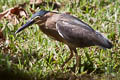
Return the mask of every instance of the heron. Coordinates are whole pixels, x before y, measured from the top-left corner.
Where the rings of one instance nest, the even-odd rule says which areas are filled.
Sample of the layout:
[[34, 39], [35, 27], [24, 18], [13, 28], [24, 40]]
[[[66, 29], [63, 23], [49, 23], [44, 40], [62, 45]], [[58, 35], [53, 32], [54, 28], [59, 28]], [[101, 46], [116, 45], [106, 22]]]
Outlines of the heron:
[[77, 52], [76, 48], [83, 48], [93, 46], [99, 46], [104, 48], [108, 48], [109, 49], [113, 47], [113, 46], [112, 42], [105, 37], [100, 32], [96, 31], [90, 26], [89, 25], [78, 18], [70, 14], [66, 13], [61, 13], [49, 11], [43, 10], [39, 10], [41, 11], [34, 13], [36, 14], [33, 14], [29, 21], [18, 29], [15, 33], [15, 34], [32, 25], [33, 24], [37, 24], [42, 32], [46, 34], [48, 36], [60, 42], [64, 43], [68, 46], [70, 50], [70, 54], [68, 58], [66, 59], [62, 65], [62, 68], [75, 54], [76, 58], [76, 65], [79, 66], [79, 56]]

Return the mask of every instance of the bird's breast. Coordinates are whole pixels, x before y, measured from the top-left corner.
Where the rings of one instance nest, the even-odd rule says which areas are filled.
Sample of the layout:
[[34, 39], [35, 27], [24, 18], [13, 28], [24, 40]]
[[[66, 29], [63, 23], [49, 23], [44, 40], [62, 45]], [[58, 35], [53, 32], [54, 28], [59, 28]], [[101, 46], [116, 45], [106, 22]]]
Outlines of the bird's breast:
[[43, 25], [41, 27], [40, 25], [40, 30], [44, 33], [51, 38], [61, 42], [64, 42], [65, 44], [65, 41], [59, 34], [55, 28], [45, 27], [47, 26]]

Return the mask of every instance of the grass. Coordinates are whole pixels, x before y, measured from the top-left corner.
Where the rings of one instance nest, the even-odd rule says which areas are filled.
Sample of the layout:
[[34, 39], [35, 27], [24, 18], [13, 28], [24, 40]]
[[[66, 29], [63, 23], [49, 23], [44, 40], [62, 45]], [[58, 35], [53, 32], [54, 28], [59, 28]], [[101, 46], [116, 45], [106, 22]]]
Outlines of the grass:
[[[6, 76], [9, 76], [9, 79], [19, 79], [26, 80], [53, 79], [68, 79], [71, 77], [68, 75], [72, 75], [72, 78], [74, 78], [74, 74], [70, 71], [74, 72], [74, 68], [76, 63], [75, 61], [75, 57], [69, 62], [66, 65], [64, 70], [61, 70], [60, 67], [61, 65], [69, 55], [70, 52], [67, 46], [62, 43], [55, 41], [48, 37], [40, 31], [38, 26], [37, 25], [33, 25], [23, 31], [16, 36], [13, 35], [16, 30], [24, 23], [28, 20], [23, 19], [19, 24], [15, 25], [8, 25], [9, 21], [5, 20], [7, 19], [1, 20], [4, 22], [0, 22], [0, 26], [1, 30], [4, 27], [3, 33], [5, 37], [9, 42], [10, 43], [3, 43], [0, 49], [0, 74], [2, 78], [6, 78]], [[79, 76], [83, 74], [83, 75], [87, 73], [93, 77], [97, 80], [97, 78], [99, 79], [105, 80], [109, 78], [111, 79], [115, 77], [119, 80], [120, 64], [120, 23], [119, 25], [120, 19], [120, 8], [120, 4], [119, 0], [88, 0], [81, 0], [79, 4], [75, 2], [72, 3], [68, 0], [60, 1], [62, 0], [55, 0], [58, 2], [62, 3], [62, 5], [60, 9], [59, 8], [59, 12], [69, 12], [73, 15], [76, 16], [90, 25], [94, 29], [99, 31], [105, 35], [113, 42], [114, 46], [112, 49], [108, 50], [104, 50], [96, 46], [82, 49], [77, 49], [80, 56], [81, 53], [81, 62], [84, 66], [81, 66], [78, 75], [77, 73], [77, 78], [79, 78]], [[1, 0], [0, 3], [0, 12], [4, 11], [3, 10], [3, 6], [7, 9], [11, 7], [14, 7], [16, 4], [26, 2], [30, 0], [23, 1], [25, 0], [18, 0], [17, 2], [14, 0]], [[52, 11], [54, 9], [48, 5], [44, 6], [40, 6], [40, 9], [43, 9]], [[29, 13], [30, 17], [32, 14], [29, 9], [30, 7], [28, 4], [25, 9]], [[34, 5], [31, 7], [37, 11], [39, 11], [39, 9], [35, 9]], [[99, 78], [99, 74], [100, 76], [104, 75], [108, 77], [101, 77]], [[5, 77], [2, 76], [4, 75]], [[93, 76], [98, 76], [96, 77]]]

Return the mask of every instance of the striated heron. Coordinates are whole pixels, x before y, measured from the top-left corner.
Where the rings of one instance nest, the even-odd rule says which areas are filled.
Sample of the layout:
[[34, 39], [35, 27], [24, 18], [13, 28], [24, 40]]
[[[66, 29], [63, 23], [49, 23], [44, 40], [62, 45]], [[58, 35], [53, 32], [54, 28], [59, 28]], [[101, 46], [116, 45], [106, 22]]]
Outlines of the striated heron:
[[71, 53], [68, 59], [63, 63], [62, 68], [73, 56], [73, 52], [75, 53], [76, 59], [76, 66], [79, 66], [79, 56], [78, 56], [76, 48], [82, 48], [86, 47], [95, 46], [95, 45], [100, 46], [104, 48], [109, 48], [109, 50], [113, 46], [111, 42], [100, 33], [91, 28], [90, 26], [79, 19], [78, 18], [66, 13], [60, 13], [48, 11], [42, 10], [38, 12], [34, 13], [30, 20], [15, 32], [15, 34], [19, 32], [29, 26], [35, 23], [36, 24], [38, 24], [41, 31], [50, 37], [58, 41], [65, 43], [69, 48]]

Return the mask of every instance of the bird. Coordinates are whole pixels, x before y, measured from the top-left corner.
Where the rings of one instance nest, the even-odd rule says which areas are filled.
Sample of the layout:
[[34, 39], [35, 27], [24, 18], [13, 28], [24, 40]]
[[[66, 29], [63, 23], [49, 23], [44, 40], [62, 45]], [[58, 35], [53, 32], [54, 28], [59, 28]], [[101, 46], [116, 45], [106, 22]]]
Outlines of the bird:
[[42, 32], [46, 34], [48, 36], [54, 39], [55, 40], [56, 40], [65, 44], [69, 47], [70, 51], [70, 55], [69, 56], [64, 62], [62, 65], [63, 68], [64, 66], [74, 55], [75, 53], [76, 59], [76, 66], [80, 67], [79, 66], [79, 56], [76, 49], [79, 48], [83, 48], [93, 46], [99, 46], [105, 48], [111, 49], [113, 46], [112, 42], [99, 32], [95, 30], [90, 26], [89, 25], [78, 18], [70, 14], [66, 13], [62, 13], [51, 11], [43, 10], [41, 10], [39, 11], [32, 15], [32, 16], [29, 21], [25, 22], [27, 23], [23, 25], [14, 33], [16, 34], [23, 30], [24, 29], [34, 24], [37, 24]]

